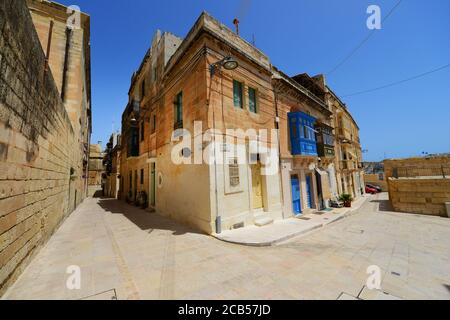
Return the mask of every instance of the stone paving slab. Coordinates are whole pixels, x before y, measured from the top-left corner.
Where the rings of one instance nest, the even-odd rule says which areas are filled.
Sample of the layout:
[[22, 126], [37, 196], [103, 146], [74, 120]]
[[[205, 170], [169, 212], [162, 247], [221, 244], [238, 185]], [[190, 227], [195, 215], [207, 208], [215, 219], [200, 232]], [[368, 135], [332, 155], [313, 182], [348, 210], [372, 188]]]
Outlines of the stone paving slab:
[[[212, 299], [247, 299], [251, 300], [294, 299], [334, 300], [353, 297], [383, 299], [377, 292], [361, 292], [368, 279], [367, 267], [374, 265], [380, 266], [382, 273], [381, 291], [402, 299], [450, 299], [450, 219], [397, 213], [384, 211], [387, 193], [368, 199], [356, 214], [350, 214], [339, 222], [273, 246], [265, 247], [236, 246], [197, 232], [168, 219], [145, 211], [116, 200], [88, 199], [66, 220], [13, 285], [0, 299], [111, 299], [113, 289], [118, 300], [173, 299], [207, 300]], [[68, 277], [67, 266], [78, 265], [81, 269], [81, 289], [69, 290], [66, 285]]]
[[[271, 246], [288, 240], [320, 228], [331, 223], [341, 220], [357, 210], [363, 205], [365, 201], [371, 198], [370, 196], [363, 196], [352, 203], [352, 208], [339, 208], [319, 215], [312, 213], [304, 215], [298, 218], [294, 218], [283, 220], [277, 220], [272, 224], [260, 227], [256, 226], [252, 226], [231, 230], [224, 231], [220, 234], [214, 234], [213, 236], [218, 239], [225, 242], [242, 245], [260, 247]], [[300, 218], [306, 218], [305, 220]]]

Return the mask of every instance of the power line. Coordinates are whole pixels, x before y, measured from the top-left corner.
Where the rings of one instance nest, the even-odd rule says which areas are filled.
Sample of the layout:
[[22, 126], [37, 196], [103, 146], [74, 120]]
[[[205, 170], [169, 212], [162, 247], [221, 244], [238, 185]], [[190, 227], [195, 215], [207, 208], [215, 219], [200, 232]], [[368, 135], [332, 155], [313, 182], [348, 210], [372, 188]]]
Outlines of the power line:
[[358, 95], [371, 92], [376, 91], [390, 87], [410, 81], [420, 78], [433, 73], [437, 72], [446, 68], [450, 67], [450, 64], [447, 64], [436, 69], [430, 70], [430, 71], [419, 74], [406, 79], [401, 80], [391, 83], [378, 87], [371, 89], [365, 90], [342, 96], [342, 98], [355, 96]]
[[[361, 43], [356, 46], [347, 56], [330, 71], [325, 75], [329, 76], [333, 73], [350, 59], [367, 41], [372, 37], [376, 30], [374, 29], [369, 33], [367, 37], [362, 40]], [[392, 14], [400, 4], [401, 4], [402, 0], [399, 0], [396, 4], [382, 20], [383, 24]]]

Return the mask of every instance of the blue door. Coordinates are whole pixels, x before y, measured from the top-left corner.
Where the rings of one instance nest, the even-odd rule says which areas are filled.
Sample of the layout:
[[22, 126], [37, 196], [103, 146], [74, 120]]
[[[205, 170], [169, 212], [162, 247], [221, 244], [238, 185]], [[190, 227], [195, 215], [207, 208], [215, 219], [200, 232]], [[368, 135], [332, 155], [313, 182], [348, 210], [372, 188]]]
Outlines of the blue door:
[[299, 215], [302, 213], [301, 206], [300, 187], [299, 180], [298, 176], [294, 175], [291, 178], [292, 194], [293, 208], [294, 214]]
[[312, 208], [312, 184], [311, 177], [312, 176], [308, 175], [306, 177], [306, 182], [307, 200], [307, 204], [308, 208]]

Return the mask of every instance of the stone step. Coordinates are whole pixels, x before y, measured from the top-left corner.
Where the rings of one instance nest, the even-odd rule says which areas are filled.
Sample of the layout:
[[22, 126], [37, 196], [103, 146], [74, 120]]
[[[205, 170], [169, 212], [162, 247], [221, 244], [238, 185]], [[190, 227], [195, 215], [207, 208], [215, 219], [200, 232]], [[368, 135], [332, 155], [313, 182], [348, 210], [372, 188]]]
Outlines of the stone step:
[[273, 224], [274, 221], [275, 220], [269, 217], [265, 216], [263, 217], [258, 217], [255, 221], [255, 225], [259, 227], [265, 226], [268, 225]]

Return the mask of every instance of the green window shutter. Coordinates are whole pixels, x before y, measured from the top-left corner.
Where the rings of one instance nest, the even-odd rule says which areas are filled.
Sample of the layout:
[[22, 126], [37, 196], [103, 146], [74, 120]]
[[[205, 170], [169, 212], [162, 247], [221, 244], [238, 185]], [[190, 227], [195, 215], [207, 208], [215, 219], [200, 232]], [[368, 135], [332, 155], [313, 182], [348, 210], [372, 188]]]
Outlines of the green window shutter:
[[176, 125], [181, 123], [183, 119], [183, 114], [182, 97], [183, 95], [181, 91], [176, 97], [175, 101], [174, 120], [174, 121]]
[[252, 88], [249, 88], [249, 110], [254, 113], [257, 113], [257, 107], [256, 94], [256, 90]]
[[178, 95], [178, 120], [179, 122], [183, 121], [183, 92], [180, 92]]
[[242, 83], [239, 82], [235, 80], [233, 80], [233, 94], [234, 106], [236, 107], [243, 108], [242, 89]]

